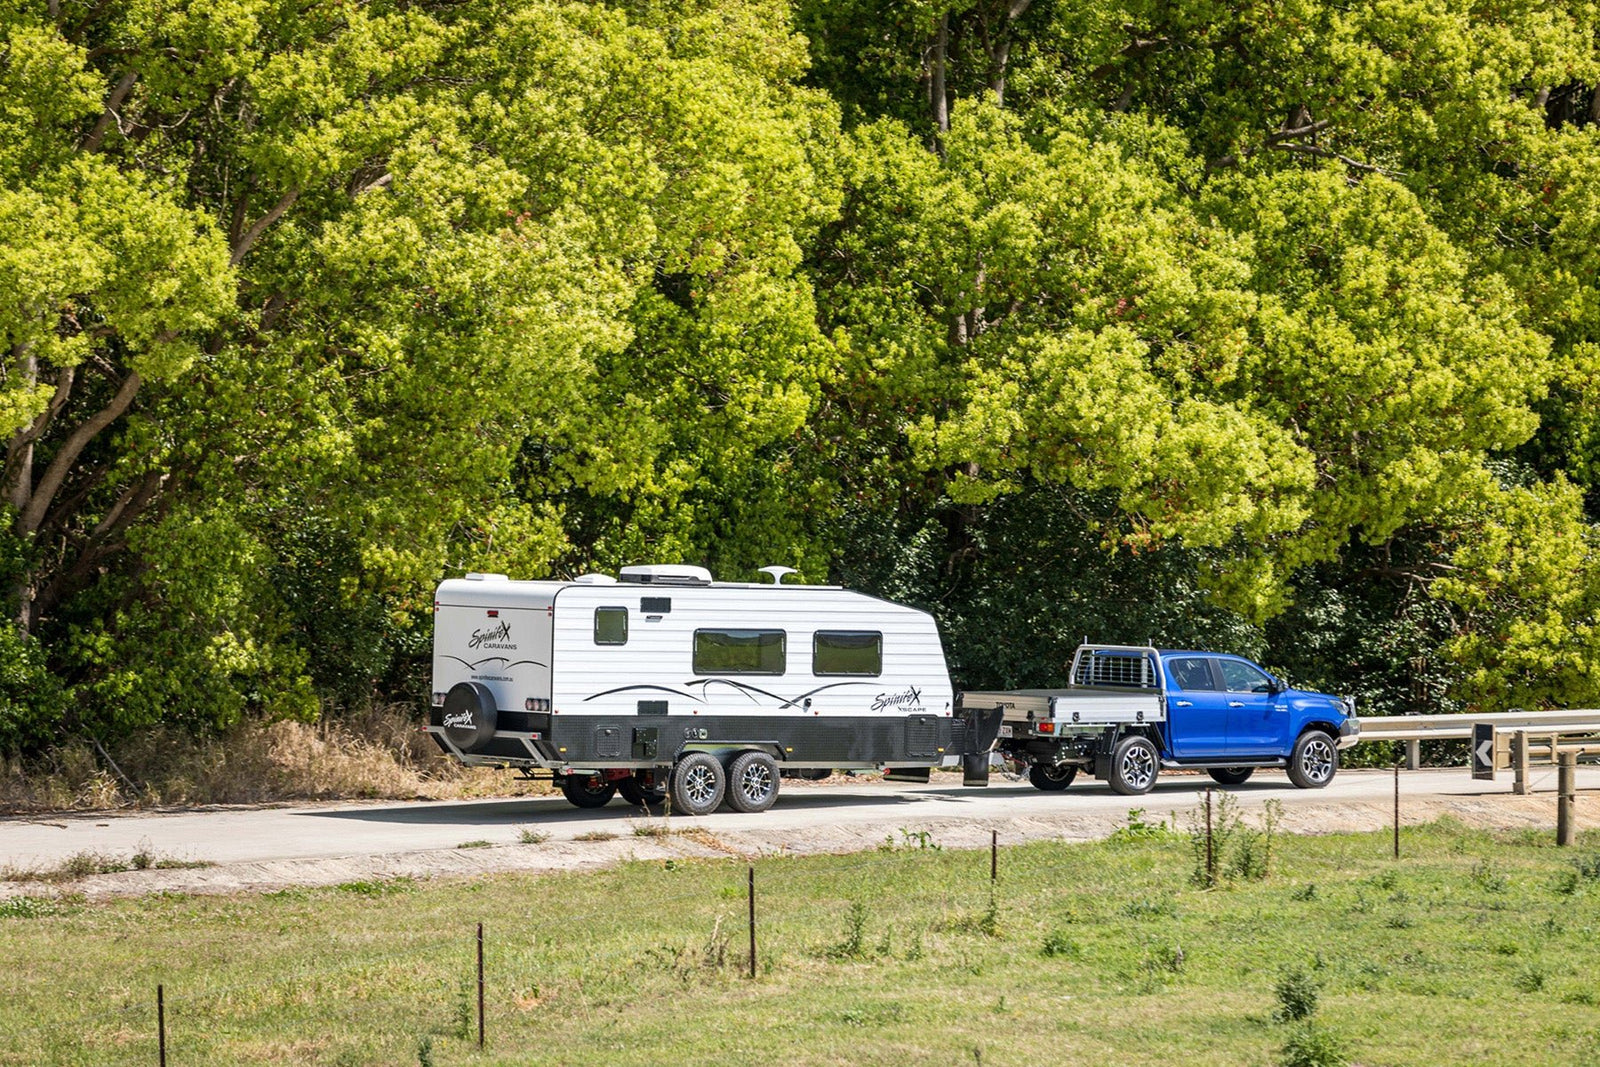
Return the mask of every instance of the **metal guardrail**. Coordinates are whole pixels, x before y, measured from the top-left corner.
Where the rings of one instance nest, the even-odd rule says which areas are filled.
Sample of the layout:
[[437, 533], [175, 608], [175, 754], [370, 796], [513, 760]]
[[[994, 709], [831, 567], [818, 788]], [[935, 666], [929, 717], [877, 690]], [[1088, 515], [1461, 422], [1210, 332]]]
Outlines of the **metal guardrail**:
[[1600, 731], [1600, 709], [1574, 709], [1536, 712], [1516, 711], [1493, 713], [1425, 715], [1361, 718], [1360, 741], [1412, 741], [1438, 739], [1471, 739], [1475, 723], [1492, 723], [1496, 729], [1520, 729], [1547, 732], [1556, 727], [1562, 733]]

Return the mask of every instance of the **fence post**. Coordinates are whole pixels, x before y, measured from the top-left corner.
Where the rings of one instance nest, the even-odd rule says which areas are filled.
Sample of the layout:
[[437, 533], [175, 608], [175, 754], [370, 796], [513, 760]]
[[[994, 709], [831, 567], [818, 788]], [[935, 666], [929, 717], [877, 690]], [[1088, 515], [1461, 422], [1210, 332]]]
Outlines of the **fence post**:
[[991, 883], [996, 882], [998, 869], [997, 864], [997, 830], [991, 830]]
[[1573, 751], [1559, 754], [1557, 825], [1557, 846], [1571, 846], [1576, 844], [1575, 805], [1575, 787], [1577, 754]]
[[485, 1045], [485, 993], [484, 970], [484, 935], [483, 922], [478, 922], [477, 927], [477, 997], [478, 1019], [478, 1046], [481, 1051]]
[[166, 1067], [166, 1049], [164, 1007], [164, 988], [163, 984], [158, 984], [157, 993], [158, 1023], [158, 1055], [159, 1067]]
[[1212, 790], [1209, 786], [1205, 791], [1206, 867], [1206, 876], [1208, 888], [1216, 885], [1215, 863], [1213, 839]]
[[1394, 766], [1394, 813], [1393, 836], [1393, 858], [1397, 860], [1400, 856], [1400, 767], [1398, 763]]
[[749, 976], [753, 981], [757, 976], [757, 944], [756, 921], [756, 896], [754, 870], [753, 864], [748, 867], [749, 934]]
[[1406, 770], [1420, 770], [1420, 739], [1412, 739], [1405, 742], [1406, 758]]
[[1530, 759], [1528, 730], [1520, 729], [1513, 734], [1513, 760], [1515, 772], [1513, 790], [1514, 795], [1527, 795], [1530, 791]]

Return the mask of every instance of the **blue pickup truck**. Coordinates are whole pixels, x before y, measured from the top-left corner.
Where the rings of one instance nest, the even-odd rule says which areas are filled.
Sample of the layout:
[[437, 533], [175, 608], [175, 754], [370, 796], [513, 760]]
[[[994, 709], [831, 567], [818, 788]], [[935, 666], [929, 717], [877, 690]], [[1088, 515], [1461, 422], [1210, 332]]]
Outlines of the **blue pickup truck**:
[[1068, 688], [962, 693], [962, 704], [967, 709], [1000, 707], [1002, 714], [997, 750], [1011, 762], [1026, 766], [1031, 783], [1042, 790], [1064, 790], [1082, 769], [1105, 781], [1115, 792], [1133, 796], [1149, 791], [1163, 767], [1204, 769], [1220, 784], [1242, 784], [1259, 768], [1284, 768], [1296, 787], [1324, 787], [1337, 772], [1340, 750], [1356, 742], [1360, 730], [1353, 699], [1294, 689], [1247, 659], [1215, 652], [1162, 650], [1151, 647], [1084, 644], [1075, 654]]

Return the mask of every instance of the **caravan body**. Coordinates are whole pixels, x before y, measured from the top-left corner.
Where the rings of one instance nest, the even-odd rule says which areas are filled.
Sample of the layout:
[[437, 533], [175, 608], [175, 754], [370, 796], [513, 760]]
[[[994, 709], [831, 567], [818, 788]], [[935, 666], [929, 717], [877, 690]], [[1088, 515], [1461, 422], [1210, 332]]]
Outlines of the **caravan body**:
[[714, 582], [701, 568], [626, 568], [621, 583], [594, 575], [575, 581], [514, 581], [492, 574], [442, 582], [436, 596], [432, 733], [444, 749], [467, 763], [546, 769], [557, 775], [643, 776], [664, 785], [667, 772], [689, 752], [714, 752], [725, 764], [739, 752], [762, 751], [781, 769], [931, 767], [963, 752], [966, 721], [953, 715], [953, 694], [936, 625], [927, 613], [838, 587]]

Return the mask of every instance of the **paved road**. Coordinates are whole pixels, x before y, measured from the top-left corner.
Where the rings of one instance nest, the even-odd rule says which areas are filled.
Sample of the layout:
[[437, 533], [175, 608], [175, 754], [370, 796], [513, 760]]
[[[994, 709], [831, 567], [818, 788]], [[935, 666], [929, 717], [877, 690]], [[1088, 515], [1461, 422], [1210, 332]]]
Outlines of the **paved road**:
[[[578, 811], [559, 797], [465, 802], [366, 803], [109, 815], [74, 815], [0, 820], [0, 870], [48, 870], [83, 852], [118, 858], [141, 852], [160, 858], [197, 861], [254, 872], [223, 879], [226, 888], [283, 882], [338, 880], [373, 867], [353, 861], [384, 859], [381, 870], [460, 870], [464, 856], [431, 865], [426, 855], [456, 852], [468, 841], [514, 846], [532, 829], [549, 841], [544, 867], [579, 866], [585, 842], [612, 837], [611, 860], [624, 842], [629, 856], [652, 844], [637, 828], [651, 821], [619, 799], [600, 811]], [[1143, 808], [1147, 819], [1187, 818], [1209, 778], [1169, 772], [1144, 798], [1119, 797], [1097, 782], [1083, 780], [1064, 793], [1044, 793], [997, 775], [988, 789], [964, 789], [953, 775], [928, 787], [852, 779], [813, 784], [787, 781], [775, 808], [757, 816], [722, 811], [699, 819], [673, 817], [673, 829], [692, 828], [727, 851], [849, 851], [927, 828], [952, 847], [987, 845], [991, 828], [1009, 839], [1098, 837], [1126, 820], [1130, 808]], [[1393, 793], [1392, 771], [1344, 771], [1325, 790], [1295, 790], [1281, 772], [1260, 772], [1246, 785], [1229, 789], [1243, 813], [1259, 812], [1269, 798], [1282, 802], [1287, 830], [1376, 829], [1388, 825]], [[1473, 781], [1465, 769], [1430, 769], [1400, 774], [1401, 802], [1407, 821], [1421, 821], [1451, 810], [1480, 825], [1553, 825], [1554, 771], [1535, 774], [1536, 797], [1512, 797], [1509, 775], [1494, 783]], [[1580, 769], [1579, 825], [1600, 821], [1600, 767]], [[516, 849], [492, 849], [472, 862], [481, 870], [539, 866], [513, 857]], [[322, 878], [310, 873], [329, 860], [338, 860]]]

